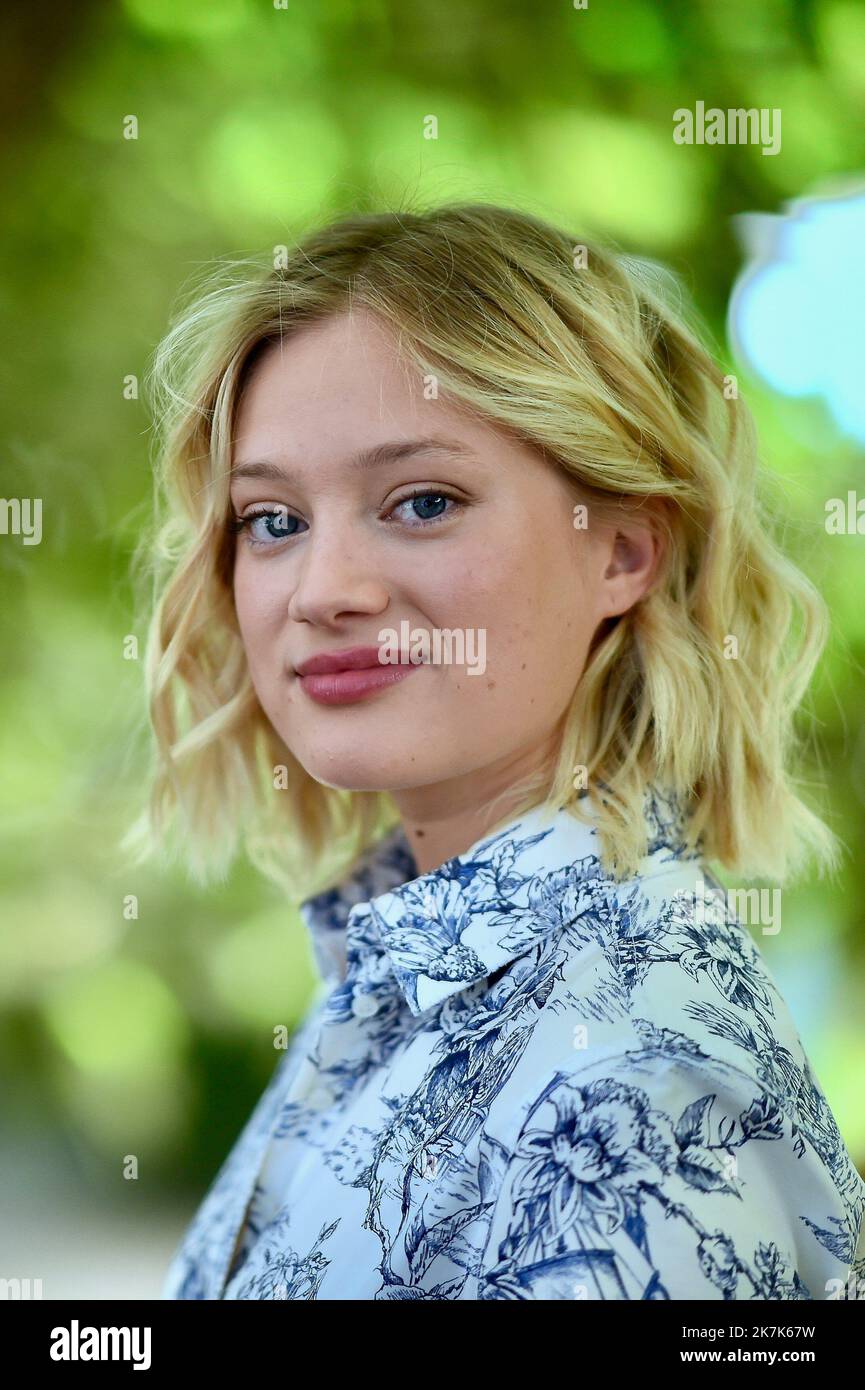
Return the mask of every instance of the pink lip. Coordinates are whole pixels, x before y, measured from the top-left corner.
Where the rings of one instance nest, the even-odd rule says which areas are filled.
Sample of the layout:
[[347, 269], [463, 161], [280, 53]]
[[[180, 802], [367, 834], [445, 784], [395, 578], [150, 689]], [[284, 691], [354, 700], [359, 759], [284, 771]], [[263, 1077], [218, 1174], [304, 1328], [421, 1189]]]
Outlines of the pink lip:
[[330, 705], [352, 703], [403, 679], [419, 667], [416, 663], [397, 664], [379, 662], [378, 647], [356, 647], [339, 651], [319, 653], [302, 662], [295, 668], [301, 688], [317, 702]]
[[374, 646], [360, 646], [340, 650], [320, 652], [297, 664], [296, 671], [299, 676], [313, 675], [367, 668], [377, 668], [382, 664], [379, 660], [379, 648]]

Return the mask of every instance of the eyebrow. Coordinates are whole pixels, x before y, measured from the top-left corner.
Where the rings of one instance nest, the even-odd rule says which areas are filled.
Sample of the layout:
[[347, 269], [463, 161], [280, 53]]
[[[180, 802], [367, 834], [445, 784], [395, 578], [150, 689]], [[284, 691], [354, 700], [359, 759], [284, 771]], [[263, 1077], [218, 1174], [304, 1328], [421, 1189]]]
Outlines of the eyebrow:
[[[358, 452], [348, 462], [352, 469], [364, 470], [392, 463], [417, 454], [444, 454], [452, 456], [475, 458], [474, 452], [459, 441], [429, 438], [386, 442]], [[262, 459], [236, 463], [230, 470], [230, 480], [249, 478], [267, 479], [273, 481], [292, 481], [292, 473], [273, 460]]]

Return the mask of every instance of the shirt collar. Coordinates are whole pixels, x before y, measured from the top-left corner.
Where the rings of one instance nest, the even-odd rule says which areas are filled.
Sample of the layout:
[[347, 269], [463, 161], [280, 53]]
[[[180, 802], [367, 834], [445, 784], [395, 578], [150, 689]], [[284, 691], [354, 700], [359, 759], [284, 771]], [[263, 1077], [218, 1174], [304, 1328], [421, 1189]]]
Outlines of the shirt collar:
[[[347, 959], [371, 948], [383, 953], [412, 1013], [418, 1015], [526, 953], [541, 939], [574, 921], [613, 885], [601, 866], [595, 825], [577, 820], [570, 811], [538, 805], [428, 873], [420, 874], [401, 824], [397, 824], [367, 851], [340, 885], [303, 900], [299, 910], [309, 930], [316, 963], [326, 981], [336, 983], [345, 977]], [[700, 854], [686, 839], [687, 817], [682, 800], [651, 787], [644, 802], [649, 848], [637, 877], [662, 871], [671, 861]]]

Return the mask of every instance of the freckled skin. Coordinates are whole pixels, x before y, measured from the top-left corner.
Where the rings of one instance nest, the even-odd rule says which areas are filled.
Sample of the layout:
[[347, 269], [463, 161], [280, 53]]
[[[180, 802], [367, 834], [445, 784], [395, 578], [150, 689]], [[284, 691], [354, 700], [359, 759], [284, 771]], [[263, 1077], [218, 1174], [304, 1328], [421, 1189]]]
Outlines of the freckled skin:
[[[292, 482], [238, 478], [231, 486], [235, 514], [270, 504], [285, 507], [304, 524], [296, 535], [256, 550], [239, 534], [234, 571], [235, 604], [250, 671], [261, 706], [291, 753], [312, 777], [331, 787], [390, 791], [411, 839], [426, 833], [416, 856], [420, 873], [468, 847], [487, 828], [484, 803], [554, 757], [561, 722], [585, 664], [591, 638], [602, 618], [632, 606], [651, 580], [656, 549], [646, 525], [573, 527], [573, 492], [560, 468], [441, 394], [426, 401], [420, 374], [400, 357], [395, 337], [363, 310], [307, 328], [261, 357], [239, 405], [233, 460], [273, 459], [292, 472]], [[381, 628], [398, 628], [405, 619], [412, 629], [486, 629], [486, 672], [480, 677], [447, 662], [424, 665], [408, 677], [354, 704], [322, 707], [301, 690], [292, 665], [320, 651], [378, 643]], [[364, 471], [349, 467], [354, 452], [389, 441], [432, 437], [460, 442], [475, 458], [420, 454]], [[413, 509], [409, 494], [421, 489], [434, 496], [447, 491], [467, 505], [447, 504], [444, 519], [426, 522]]]

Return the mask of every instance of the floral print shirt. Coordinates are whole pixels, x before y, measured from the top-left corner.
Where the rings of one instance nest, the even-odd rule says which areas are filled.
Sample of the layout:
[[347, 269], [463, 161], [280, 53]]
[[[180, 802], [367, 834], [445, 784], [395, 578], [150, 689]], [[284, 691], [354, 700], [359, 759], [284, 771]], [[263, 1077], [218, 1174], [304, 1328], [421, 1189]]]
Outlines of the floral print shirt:
[[673, 800], [648, 792], [649, 852], [635, 878], [619, 883], [603, 873], [594, 828], [565, 811], [534, 809], [431, 872], [420, 875], [400, 825], [378, 841], [340, 885], [301, 904], [324, 984], [175, 1253], [162, 1290], [162, 1298], [332, 1300], [809, 1299], [852, 1298], [865, 1276], [865, 1191], [780, 993], [755, 941], [697, 851], [685, 848], [682, 816]]

